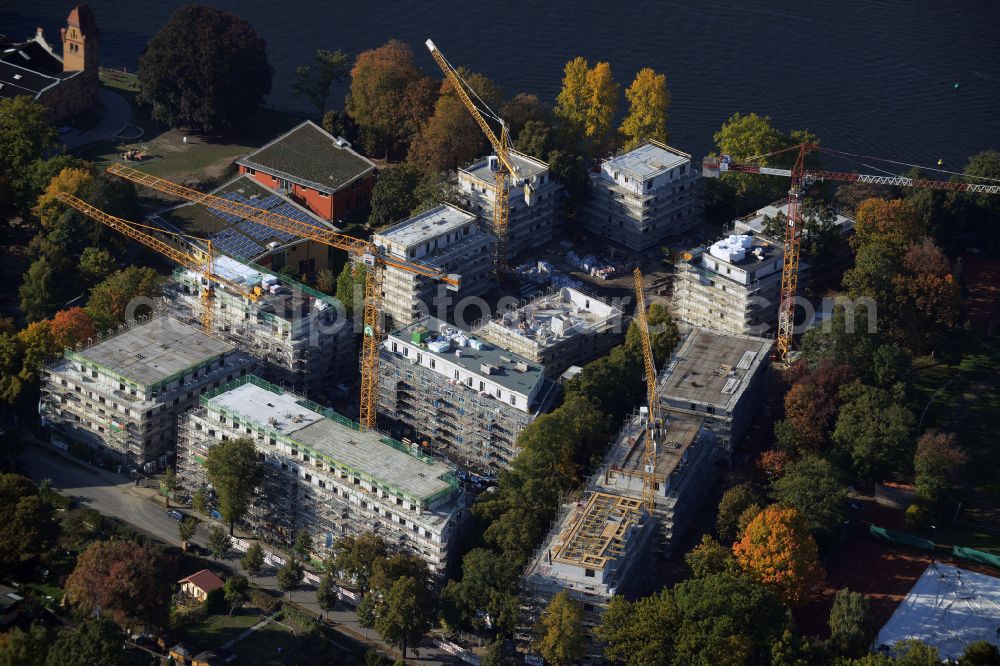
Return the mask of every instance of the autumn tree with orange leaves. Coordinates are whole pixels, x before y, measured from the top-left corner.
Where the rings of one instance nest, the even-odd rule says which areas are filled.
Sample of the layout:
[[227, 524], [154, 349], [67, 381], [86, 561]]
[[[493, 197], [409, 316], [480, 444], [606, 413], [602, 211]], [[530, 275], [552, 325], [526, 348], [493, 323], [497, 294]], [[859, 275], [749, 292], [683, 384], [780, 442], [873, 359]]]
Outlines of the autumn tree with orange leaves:
[[82, 307], [75, 307], [57, 312], [52, 318], [50, 326], [50, 333], [53, 343], [60, 349], [66, 347], [73, 347], [95, 335], [94, 322]]
[[795, 607], [802, 605], [808, 597], [809, 590], [823, 578], [824, 573], [818, 559], [818, 548], [802, 515], [794, 509], [770, 506], [757, 515], [744, 531], [742, 539], [733, 545], [733, 552], [742, 569], [752, 578], [775, 592], [789, 605]]

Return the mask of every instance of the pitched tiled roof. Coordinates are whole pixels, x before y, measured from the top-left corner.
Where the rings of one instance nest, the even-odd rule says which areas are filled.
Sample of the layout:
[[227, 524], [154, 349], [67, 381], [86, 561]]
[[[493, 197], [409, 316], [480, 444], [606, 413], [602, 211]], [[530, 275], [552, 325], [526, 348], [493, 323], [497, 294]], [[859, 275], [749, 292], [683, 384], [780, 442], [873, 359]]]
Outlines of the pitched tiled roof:
[[208, 593], [216, 589], [220, 589], [225, 586], [222, 580], [208, 569], [204, 569], [178, 581], [180, 583], [189, 582], [206, 593]]
[[311, 121], [306, 121], [251, 154], [236, 160], [239, 165], [268, 173], [326, 193], [333, 193], [363, 175], [375, 169], [374, 164], [347, 146], [337, 145], [337, 139]]

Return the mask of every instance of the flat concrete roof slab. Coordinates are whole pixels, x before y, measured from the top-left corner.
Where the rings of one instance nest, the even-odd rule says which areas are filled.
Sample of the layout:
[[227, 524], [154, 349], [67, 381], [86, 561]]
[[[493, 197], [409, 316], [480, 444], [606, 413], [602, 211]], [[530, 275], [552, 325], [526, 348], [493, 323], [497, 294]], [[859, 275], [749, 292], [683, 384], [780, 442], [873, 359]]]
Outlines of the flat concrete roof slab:
[[76, 353], [80, 356], [138, 384], [147, 387], [158, 383], [193, 366], [235, 350], [234, 346], [204, 333], [200, 330], [169, 317], [157, 317], [86, 349]]

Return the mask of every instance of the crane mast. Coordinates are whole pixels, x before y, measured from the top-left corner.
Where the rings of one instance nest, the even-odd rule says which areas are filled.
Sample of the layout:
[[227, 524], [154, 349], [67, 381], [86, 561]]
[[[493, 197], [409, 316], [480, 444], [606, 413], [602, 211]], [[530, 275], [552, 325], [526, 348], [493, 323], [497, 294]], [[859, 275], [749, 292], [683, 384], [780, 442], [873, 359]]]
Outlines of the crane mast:
[[657, 429], [660, 423], [656, 365], [653, 355], [644, 297], [642, 275], [640, 269], [636, 268], [633, 273], [633, 283], [636, 300], [636, 319], [642, 345], [645, 378], [647, 386], [647, 404], [648, 414], [643, 465], [643, 479], [642, 500], [647, 512], [652, 515], [655, 502], [655, 469], [657, 453]]
[[[496, 117], [500, 124], [500, 137], [498, 138], [488, 122], [470, 96], [462, 79], [436, 46], [429, 38], [425, 43], [435, 61], [454, 88], [459, 98], [482, 130], [496, 154], [499, 163], [495, 172], [493, 219], [492, 229], [496, 239], [494, 247], [494, 267], [497, 274], [502, 274], [506, 266], [507, 239], [509, 216], [509, 194], [510, 178], [518, 176], [520, 170], [511, 158], [508, 126], [501, 118]], [[524, 188], [530, 188], [530, 184], [525, 181]]]
[[988, 194], [1000, 194], [1000, 185], [908, 178], [900, 176], [867, 174], [814, 169], [806, 169], [804, 157], [816, 150], [824, 150], [814, 143], [803, 143], [777, 152], [781, 153], [795, 151], [796, 159], [792, 169], [770, 167], [757, 164], [733, 162], [729, 155], [705, 157], [703, 161], [703, 177], [718, 178], [727, 171], [791, 178], [787, 218], [784, 236], [784, 257], [781, 285], [776, 352], [779, 359], [787, 363], [794, 341], [794, 301], [797, 290], [802, 226], [801, 199], [806, 187], [813, 183], [827, 180], [845, 182]]
[[381, 288], [384, 268], [391, 267], [439, 281], [455, 291], [460, 285], [460, 276], [446, 273], [430, 266], [385, 255], [380, 248], [370, 241], [353, 237], [243, 203], [204, 193], [131, 168], [116, 164], [108, 168], [108, 172], [140, 185], [252, 221], [273, 229], [318, 242], [348, 252], [350, 256], [362, 261], [366, 267], [361, 358], [361, 392], [359, 423], [363, 429], [375, 428], [379, 380], [379, 349], [382, 333], [380, 321], [382, 298]]

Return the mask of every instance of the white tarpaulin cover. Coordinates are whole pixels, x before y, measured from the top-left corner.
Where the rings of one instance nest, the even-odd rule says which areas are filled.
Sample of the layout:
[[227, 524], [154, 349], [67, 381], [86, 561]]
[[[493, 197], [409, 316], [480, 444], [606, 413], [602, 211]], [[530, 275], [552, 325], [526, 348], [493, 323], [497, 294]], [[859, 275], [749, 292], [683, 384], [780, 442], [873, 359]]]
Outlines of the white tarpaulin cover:
[[1000, 578], [984, 575], [941, 563], [931, 563], [919, 578], [907, 596], [878, 634], [876, 647], [885, 646], [891, 651], [896, 642], [914, 639], [937, 648], [942, 659], [957, 660], [969, 643], [984, 640], [1000, 647]]

